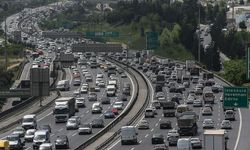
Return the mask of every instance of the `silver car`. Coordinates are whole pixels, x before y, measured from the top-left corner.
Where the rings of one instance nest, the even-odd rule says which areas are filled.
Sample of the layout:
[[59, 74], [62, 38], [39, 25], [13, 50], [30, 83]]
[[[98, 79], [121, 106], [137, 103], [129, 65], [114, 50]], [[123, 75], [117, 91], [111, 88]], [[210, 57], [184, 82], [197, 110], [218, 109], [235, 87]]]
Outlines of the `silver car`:
[[191, 138], [190, 141], [193, 149], [194, 148], [200, 148], [198, 149], [202, 148], [202, 144], [200, 139], [198, 138]]
[[77, 119], [75, 118], [69, 118], [66, 124], [66, 128], [67, 130], [74, 129], [78, 129], [79, 125], [79, 123]]
[[214, 128], [214, 121], [211, 119], [204, 119], [204, 120], [202, 125], [204, 129], [210, 128]]
[[79, 135], [84, 134], [92, 134], [92, 125], [90, 123], [86, 123], [84, 124], [79, 126], [78, 131]]
[[221, 129], [231, 129], [232, 128], [231, 123], [229, 120], [223, 120], [220, 125], [221, 127]]

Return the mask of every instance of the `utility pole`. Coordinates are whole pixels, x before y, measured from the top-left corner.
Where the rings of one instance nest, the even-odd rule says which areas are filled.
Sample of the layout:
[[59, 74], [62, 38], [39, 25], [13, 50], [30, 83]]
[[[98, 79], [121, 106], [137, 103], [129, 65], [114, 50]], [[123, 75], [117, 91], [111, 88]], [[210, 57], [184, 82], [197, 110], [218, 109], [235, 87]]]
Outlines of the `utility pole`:
[[5, 39], [5, 53], [4, 51], [5, 57], [5, 69], [7, 72], [7, 66], [8, 68], [7, 63], [7, 22], [6, 24], [7, 16], [5, 19], [5, 37], [4, 35]]

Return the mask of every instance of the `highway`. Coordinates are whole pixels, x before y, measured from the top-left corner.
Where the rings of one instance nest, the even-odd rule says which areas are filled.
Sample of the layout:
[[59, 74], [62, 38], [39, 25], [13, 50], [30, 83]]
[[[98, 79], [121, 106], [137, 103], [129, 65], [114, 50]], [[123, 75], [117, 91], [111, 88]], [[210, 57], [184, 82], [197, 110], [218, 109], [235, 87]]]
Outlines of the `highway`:
[[[39, 119], [38, 126], [41, 125], [48, 124], [52, 127], [51, 142], [53, 143], [57, 135], [66, 135], [69, 137], [70, 143], [70, 149], [74, 149], [75, 148], [92, 136], [92, 135], [96, 133], [101, 129], [94, 129], [93, 127], [93, 134], [89, 135], [78, 135], [78, 131], [76, 130], [71, 130], [67, 131], [64, 123], [62, 124], [56, 124], [54, 123], [54, 119], [52, 114], [52, 110], [53, 106], [51, 106], [51, 107], [40, 115], [38, 117]], [[102, 114], [92, 114], [91, 111], [91, 107], [93, 103], [94, 102], [89, 102], [87, 99], [87, 94], [80, 95], [86, 99], [86, 108], [80, 108], [79, 112], [75, 114], [81, 117], [81, 123], [89, 123], [94, 119], [99, 117], [104, 118]], [[105, 82], [106, 84], [107, 78], [107, 73], [103, 72], [100, 68], [96, 69], [92, 69], [88, 68], [89, 72], [93, 73], [93, 81], [95, 81], [95, 77], [97, 73], [103, 73]], [[113, 103], [119, 99], [120, 95], [120, 92], [116, 97], [112, 97], [111, 100], [111, 104], [109, 105], [103, 105], [103, 112], [107, 111], [105, 110], [110, 110]], [[62, 97], [63, 96], [73, 96], [73, 91], [79, 89], [79, 86], [73, 86], [73, 83], [71, 86], [71, 91], [61, 92]], [[131, 84], [130, 78], [122, 78], [118, 76], [119, 85], [119, 89], [122, 89], [124, 81], [125, 82], [127, 82]], [[66, 79], [73, 80], [72, 74], [72, 70], [68, 68], [65, 68], [66, 74]], [[100, 92], [97, 93], [98, 99], [104, 96], [105, 96], [106, 92], [105, 93], [105, 88], [102, 88]], [[8, 131], [8, 132], [1, 134], [0, 137], [2, 138], [10, 134], [13, 131]], [[30, 149], [32, 145], [32, 143], [27, 143], [25, 146], [26, 149]], [[105, 125], [106, 125], [113, 119], [105, 119]], [[84, 78], [81, 74], [82, 79], [82, 83], [86, 83]], [[129, 101], [125, 101], [124, 104], [125, 104], [124, 108]], [[130, 97], [127, 98], [130, 99]]]
[[[176, 129], [178, 128], [177, 125], [177, 121], [175, 117], [163, 117], [162, 112], [162, 110], [157, 110], [157, 115], [153, 118], [146, 118], [142, 117], [141, 120], [146, 119], [149, 123], [150, 129], [146, 130], [138, 130], [138, 139], [139, 143], [136, 145], [121, 145], [120, 140], [116, 141], [115, 141], [106, 149], [118, 150], [116, 149], [123, 150], [136, 150], [153, 149], [153, 145], [151, 143], [151, 139], [153, 134], [158, 133], [162, 133], [165, 138], [165, 142], [168, 146], [167, 137], [168, 129], [160, 129], [159, 126], [159, 122], [162, 120], [170, 120], [172, 123], [172, 127]], [[195, 137], [199, 137], [202, 141], [203, 137], [203, 134], [202, 123], [205, 118], [212, 118], [215, 123], [215, 129], [220, 129], [220, 124], [221, 122], [224, 118], [224, 113], [222, 107], [223, 103], [219, 100], [222, 93], [223, 92], [219, 92], [221, 93], [215, 94], [216, 100], [215, 104], [213, 106], [213, 115], [211, 116], [202, 116], [201, 111], [201, 107], [193, 107], [192, 104], [188, 104], [192, 110], [194, 110], [199, 116], [198, 127], [199, 127], [198, 131], [198, 135]], [[232, 129], [228, 131], [228, 138], [229, 136], [228, 147], [229, 149], [233, 149], [236, 143], [239, 128], [240, 124], [239, 114], [237, 110], [236, 121], [232, 121]], [[190, 88], [185, 90], [183, 94], [183, 99], [185, 99], [180, 102], [184, 104], [188, 94], [187, 94], [189, 90], [195, 87], [195, 85], [191, 84]], [[164, 90], [164, 92], [166, 96], [166, 98], [170, 100], [173, 96], [173, 93], [170, 93], [168, 88], [165, 85]], [[228, 86], [226, 84], [220, 80], [216, 78], [215, 81], [220, 84], [224, 86]], [[170, 146], [170, 150], [175, 150], [177, 146]], [[180, 137], [184, 137], [186, 136], [182, 136]], [[239, 146], [241, 146], [240, 143]]]

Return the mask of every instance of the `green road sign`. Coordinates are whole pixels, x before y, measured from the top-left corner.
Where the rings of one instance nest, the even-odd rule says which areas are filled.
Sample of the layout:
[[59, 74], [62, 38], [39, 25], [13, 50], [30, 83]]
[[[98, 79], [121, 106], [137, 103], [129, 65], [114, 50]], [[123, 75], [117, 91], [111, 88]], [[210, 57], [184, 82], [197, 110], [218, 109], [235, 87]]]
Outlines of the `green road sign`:
[[248, 89], [244, 87], [224, 87], [224, 100], [223, 104], [226, 109], [228, 107], [233, 108], [248, 108]]
[[247, 62], [247, 80], [250, 80], [250, 43], [248, 43], [247, 46], [247, 60], [246, 58]]
[[147, 50], [152, 49], [156, 49], [158, 46], [158, 33], [156, 32], [146, 32], [146, 48]]
[[106, 37], [119, 37], [119, 32], [86, 32], [86, 36], [87, 38], [91, 38]]

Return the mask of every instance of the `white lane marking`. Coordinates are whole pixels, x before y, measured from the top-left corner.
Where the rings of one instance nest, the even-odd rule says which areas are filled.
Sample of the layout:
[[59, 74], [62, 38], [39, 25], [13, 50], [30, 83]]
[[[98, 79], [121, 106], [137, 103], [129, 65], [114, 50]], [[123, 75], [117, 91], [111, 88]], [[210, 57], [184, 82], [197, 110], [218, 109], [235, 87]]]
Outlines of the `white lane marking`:
[[51, 134], [51, 136], [54, 136], [56, 134]]
[[156, 123], [155, 126], [156, 128], [158, 125], [158, 123]]
[[62, 128], [57, 131], [62, 131], [64, 129]]
[[40, 121], [45, 118], [52, 114], [52, 112], [50, 112], [50, 113], [44, 116], [37, 120]]
[[32, 148], [30, 147], [29, 147], [24, 150], [28, 150]]
[[154, 130], [154, 129], [155, 128], [151, 129], [151, 132], [155, 131]]
[[235, 150], [237, 150], [239, 141], [241, 136], [242, 123], [242, 119], [241, 110], [238, 108], [239, 115], [240, 123], [237, 137], [236, 142], [234, 149]]
[[120, 142], [121, 140], [119, 138], [119, 140], [109, 147], [107, 150], [110, 150]]
[[89, 113], [89, 111], [86, 111], [86, 113]]
[[134, 150], [135, 148], [134, 147], [129, 150]]
[[161, 121], [161, 118], [159, 118], [159, 121]]
[[147, 134], [146, 133], [145, 138], [147, 138], [149, 134]]
[[73, 134], [72, 137], [76, 135], [77, 133], [77, 132]]
[[139, 143], [142, 143], [142, 140], [140, 140]]
[[84, 115], [83, 113], [80, 117], [82, 117], [80, 118], [84, 117]]

